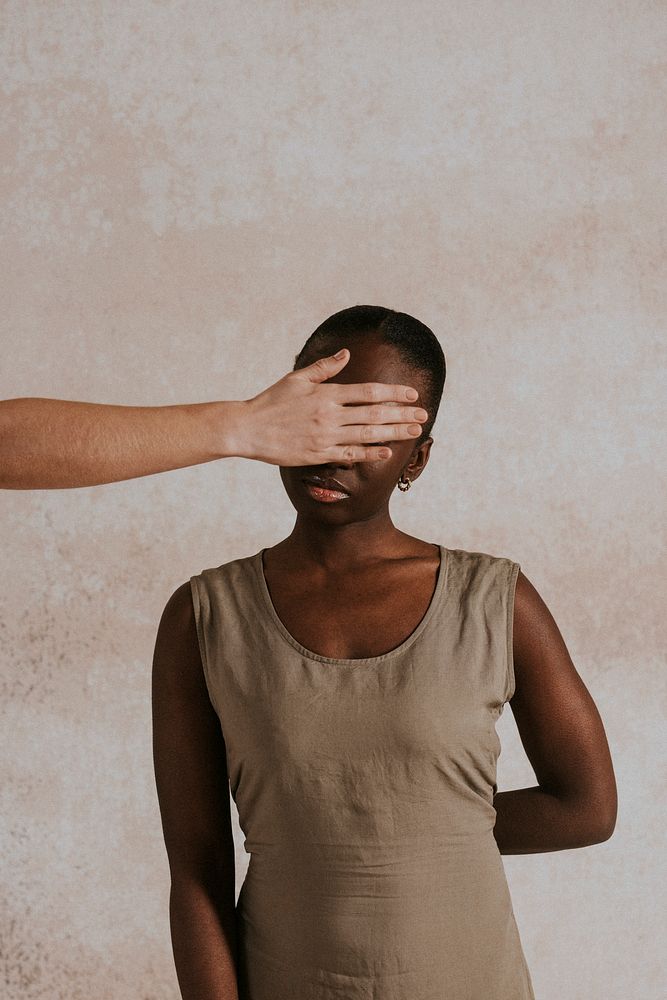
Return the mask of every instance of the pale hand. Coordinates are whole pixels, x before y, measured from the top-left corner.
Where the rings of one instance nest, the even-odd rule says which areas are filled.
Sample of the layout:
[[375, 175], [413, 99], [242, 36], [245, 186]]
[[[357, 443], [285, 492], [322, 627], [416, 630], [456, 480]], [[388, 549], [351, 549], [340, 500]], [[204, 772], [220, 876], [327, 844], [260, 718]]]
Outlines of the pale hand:
[[346, 384], [338, 383], [320, 384], [338, 374], [350, 359], [346, 348], [344, 356], [338, 360], [332, 356], [320, 359], [308, 366], [289, 373], [253, 398], [242, 402], [233, 451], [235, 455], [283, 466], [315, 465], [339, 461], [361, 462], [388, 458], [392, 453], [385, 443], [420, 437], [422, 424], [428, 417], [427, 411], [415, 405], [416, 391], [410, 386], [379, 383]]

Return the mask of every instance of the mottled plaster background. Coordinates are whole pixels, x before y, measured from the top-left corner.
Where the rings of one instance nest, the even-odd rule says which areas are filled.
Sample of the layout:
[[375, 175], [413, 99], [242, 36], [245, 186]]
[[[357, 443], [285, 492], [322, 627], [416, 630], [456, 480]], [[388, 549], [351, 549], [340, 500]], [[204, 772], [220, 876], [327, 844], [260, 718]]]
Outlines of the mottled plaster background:
[[[38, 396], [144, 405], [249, 397], [286, 372], [307, 335], [331, 312], [356, 303], [384, 304], [414, 314], [436, 331], [448, 359], [448, 377], [428, 470], [411, 492], [391, 501], [395, 523], [422, 538], [514, 557], [544, 597], [603, 716], [615, 764], [621, 804], [612, 840], [584, 850], [504, 858], [525, 951], [539, 1000], [658, 1000], [666, 982], [657, 931], [664, 912], [657, 888], [664, 822], [660, 763], [663, 752], [665, 537], [663, 528], [665, 385], [665, 136], [667, 11], [664, 3], [570, 2], [389, 3], [25, 2], [2, 3], [2, 397]], [[236, 459], [87, 490], [0, 493], [3, 530], [0, 617], [2, 653], [2, 880], [0, 925], [3, 995], [10, 1000], [175, 1000], [178, 996], [168, 928], [168, 873], [151, 765], [150, 666], [157, 624], [169, 594], [192, 574], [279, 541], [292, 529], [293, 515], [275, 467]], [[509, 711], [501, 717], [500, 789], [536, 783]], [[246, 860], [237, 826], [240, 889]]]

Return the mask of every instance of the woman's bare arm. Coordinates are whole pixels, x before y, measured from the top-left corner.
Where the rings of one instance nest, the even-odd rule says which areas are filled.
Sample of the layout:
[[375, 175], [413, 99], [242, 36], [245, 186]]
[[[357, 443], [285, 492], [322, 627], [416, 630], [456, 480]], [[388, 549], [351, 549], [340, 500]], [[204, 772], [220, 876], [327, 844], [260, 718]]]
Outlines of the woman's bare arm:
[[497, 814], [494, 834], [501, 854], [515, 854], [555, 851], [587, 846], [607, 840], [614, 833], [617, 811], [617, 792], [613, 767], [603, 724], [593, 699], [575, 668], [558, 627], [546, 605], [530, 581], [520, 571], [516, 586], [513, 634], [516, 689], [510, 703], [522, 743], [540, 784], [534, 787], [498, 792], [493, 799]]
[[285, 376], [252, 399], [144, 407], [27, 397], [0, 401], [0, 489], [59, 489], [91, 486], [145, 476], [229, 457], [242, 457], [284, 466], [315, 465], [337, 460], [366, 461], [391, 457], [390, 448], [371, 445], [377, 441], [379, 424], [383, 443], [420, 436], [427, 413], [411, 401], [414, 388], [373, 382], [355, 385], [333, 383], [321, 384], [338, 373], [349, 360], [349, 351], [342, 359], [327, 357]]
[[152, 688], [154, 766], [163, 832], [171, 873], [170, 924], [174, 958], [182, 1000], [238, 1000], [236, 969], [235, 865], [224, 739], [218, 717], [208, 697], [197, 640], [190, 586], [188, 582], [176, 590], [165, 607], [158, 630], [153, 661]]

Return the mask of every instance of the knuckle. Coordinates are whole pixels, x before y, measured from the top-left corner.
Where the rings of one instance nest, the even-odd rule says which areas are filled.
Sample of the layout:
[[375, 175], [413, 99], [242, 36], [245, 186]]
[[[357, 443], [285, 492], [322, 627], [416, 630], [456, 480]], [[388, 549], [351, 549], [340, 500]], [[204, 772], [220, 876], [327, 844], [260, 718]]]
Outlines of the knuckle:
[[313, 416], [313, 422], [318, 431], [329, 428], [329, 416], [326, 408], [321, 405], [317, 407]]

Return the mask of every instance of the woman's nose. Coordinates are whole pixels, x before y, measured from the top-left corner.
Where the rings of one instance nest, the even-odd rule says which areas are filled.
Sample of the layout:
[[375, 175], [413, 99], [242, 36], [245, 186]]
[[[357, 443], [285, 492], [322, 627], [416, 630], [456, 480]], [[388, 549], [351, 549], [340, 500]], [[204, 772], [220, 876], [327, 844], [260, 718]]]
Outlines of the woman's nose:
[[353, 469], [358, 462], [352, 461], [339, 460], [335, 462], [331, 462], [319, 467], [325, 477], [328, 474], [335, 477], [336, 471], [341, 469], [348, 470]]

